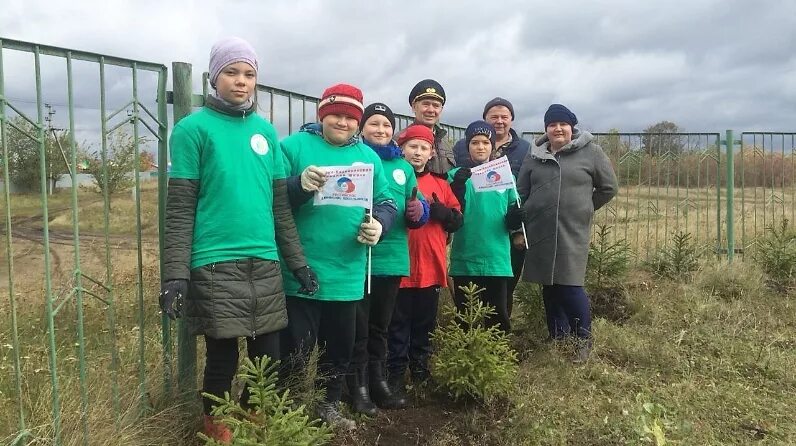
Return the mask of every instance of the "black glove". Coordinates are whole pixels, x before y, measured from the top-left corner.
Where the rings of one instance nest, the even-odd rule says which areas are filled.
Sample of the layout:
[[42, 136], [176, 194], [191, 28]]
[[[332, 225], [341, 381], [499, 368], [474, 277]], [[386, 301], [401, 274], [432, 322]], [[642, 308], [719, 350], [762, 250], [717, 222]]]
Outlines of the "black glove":
[[159, 304], [161, 309], [170, 319], [175, 320], [181, 316], [183, 301], [187, 296], [188, 292], [188, 280], [184, 279], [177, 279], [164, 282], [161, 287], [161, 292], [159, 296]]
[[524, 221], [526, 217], [526, 211], [522, 208], [515, 204], [510, 206], [508, 210], [505, 218], [506, 226], [511, 230], [516, 230], [521, 228]]
[[430, 204], [430, 211], [429, 215], [430, 219], [441, 222], [447, 222], [451, 218], [452, 210], [439, 201], [438, 197], [436, 193], [432, 193], [432, 201]]
[[307, 295], [313, 295], [318, 291], [319, 287], [318, 279], [316, 273], [307, 265], [304, 266], [293, 271], [294, 276], [301, 286], [299, 293]]
[[454, 174], [451, 186], [453, 192], [459, 202], [462, 214], [465, 212], [466, 202], [465, 203], [466, 182], [471, 176], [471, 169], [464, 167], [462, 167]]
[[461, 184], [462, 186], [471, 176], [471, 172], [470, 168], [462, 167], [454, 174], [452, 184], [457, 185]]

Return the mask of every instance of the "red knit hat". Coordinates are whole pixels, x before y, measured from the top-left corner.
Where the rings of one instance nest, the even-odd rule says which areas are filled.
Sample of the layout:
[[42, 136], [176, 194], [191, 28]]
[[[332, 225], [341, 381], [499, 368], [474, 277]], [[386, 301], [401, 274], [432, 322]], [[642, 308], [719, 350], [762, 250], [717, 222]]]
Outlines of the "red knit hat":
[[408, 141], [414, 139], [419, 139], [427, 142], [433, 146], [434, 144], [434, 135], [430, 128], [419, 124], [414, 124], [409, 126], [399, 133], [396, 141], [399, 146], [401, 146]]
[[360, 89], [348, 84], [337, 84], [328, 88], [324, 91], [318, 107], [318, 114], [319, 120], [323, 120], [324, 117], [331, 114], [339, 114], [348, 116], [360, 122], [363, 116], [364, 109], [363, 100], [363, 95]]

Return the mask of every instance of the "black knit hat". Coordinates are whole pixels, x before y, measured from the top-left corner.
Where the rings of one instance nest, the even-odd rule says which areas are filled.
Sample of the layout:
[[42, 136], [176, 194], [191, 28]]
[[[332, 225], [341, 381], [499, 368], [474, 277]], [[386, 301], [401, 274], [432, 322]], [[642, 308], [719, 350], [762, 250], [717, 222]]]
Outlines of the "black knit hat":
[[415, 101], [425, 98], [435, 99], [441, 101], [444, 106], [446, 99], [443, 87], [436, 81], [431, 79], [424, 79], [416, 84], [412, 89], [409, 95], [409, 102], [410, 106], [414, 104]]
[[490, 109], [496, 106], [505, 106], [509, 111], [511, 115], [512, 120], [514, 120], [514, 109], [512, 104], [507, 100], [500, 97], [496, 97], [488, 102], [487, 102], [484, 108], [482, 117], [485, 119], [487, 114]]
[[550, 123], [559, 122], [564, 122], [570, 124], [570, 126], [575, 126], [578, 122], [576, 115], [563, 105], [559, 104], [552, 104], [545, 113], [544, 118], [544, 123], [546, 128]]
[[490, 140], [493, 150], [496, 143], [496, 136], [494, 127], [490, 124], [484, 121], [479, 120], [473, 122], [466, 128], [465, 133], [465, 137], [467, 146], [469, 147], [470, 142], [475, 136], [480, 135], [484, 135]]
[[394, 113], [392, 111], [386, 104], [380, 103], [374, 103], [369, 105], [364, 109], [364, 113], [361, 121], [360, 122], [360, 130], [363, 128], [367, 120], [374, 115], [382, 115], [387, 118], [391, 125], [394, 130], [396, 125]]

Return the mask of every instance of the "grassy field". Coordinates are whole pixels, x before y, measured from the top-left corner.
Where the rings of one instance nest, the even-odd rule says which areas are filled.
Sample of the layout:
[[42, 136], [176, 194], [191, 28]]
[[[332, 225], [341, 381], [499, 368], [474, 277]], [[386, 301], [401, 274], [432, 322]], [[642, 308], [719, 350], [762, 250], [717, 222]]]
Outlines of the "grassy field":
[[[698, 445], [737, 444], [796, 444], [796, 423], [789, 405], [796, 400], [796, 313], [792, 294], [772, 291], [764, 286], [764, 275], [749, 260], [728, 265], [708, 256], [693, 281], [666, 281], [636, 268], [627, 281], [632, 316], [621, 323], [597, 317], [594, 324], [595, 348], [591, 361], [579, 367], [569, 362], [569, 346], [547, 344], [540, 302], [533, 287], [524, 285], [517, 292], [514, 344], [521, 358], [520, 373], [510, 398], [485, 407], [452, 402], [439, 395], [416, 393], [413, 408], [365, 420], [355, 433], [335, 439], [337, 445], [373, 444], [388, 445], [588, 445], [653, 444], [653, 430], [669, 444]], [[196, 405], [175, 403], [174, 395], [165, 393], [158, 307], [157, 192], [149, 185], [142, 193], [142, 249], [139, 275], [134, 206], [129, 194], [114, 196], [107, 249], [102, 228], [102, 203], [97, 194], [81, 192], [80, 271], [114, 290], [112, 294], [84, 279], [84, 287], [107, 301], [84, 296], [87, 397], [86, 421], [92, 445], [194, 445], [198, 421]], [[7, 255], [4, 242], [0, 256], [0, 311], [7, 316], [0, 327], [0, 443], [7, 444], [18, 434], [18, 407], [23, 407], [26, 425], [32, 435], [23, 444], [46, 445], [52, 435], [52, 399], [48, 340], [43, 296], [43, 246], [36, 232], [41, 226], [39, 196], [12, 197], [13, 281], [22, 372], [21, 395], [17, 393], [14, 371]], [[674, 230], [703, 231], [697, 238], [707, 246], [715, 245], [715, 191], [667, 191], [623, 188], [611, 211], [598, 214], [596, 221], [615, 225], [614, 235], [627, 239], [637, 253], [654, 252], [655, 236], [664, 243]], [[82, 444], [81, 401], [76, 322], [78, 314], [74, 299], [56, 315], [56, 350], [64, 445]], [[56, 194], [50, 202], [53, 295], [64, 297], [76, 282], [69, 196]], [[744, 222], [735, 224], [737, 236], [762, 232], [762, 215], [771, 216], [770, 206], [763, 190], [746, 189]], [[142, 353], [145, 381], [143, 393], [139, 387]], [[109, 276], [104, 262], [109, 255], [113, 266]], [[789, 217], [792, 197], [787, 196], [785, 217]], [[115, 415], [114, 391], [118, 392], [118, 419]]]

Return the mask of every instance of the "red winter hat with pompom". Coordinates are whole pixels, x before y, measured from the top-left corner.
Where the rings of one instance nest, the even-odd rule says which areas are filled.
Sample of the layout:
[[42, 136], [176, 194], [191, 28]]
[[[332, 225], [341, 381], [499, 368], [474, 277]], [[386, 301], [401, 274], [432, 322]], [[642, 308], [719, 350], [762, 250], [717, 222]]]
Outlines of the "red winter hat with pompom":
[[364, 108], [362, 91], [356, 87], [348, 84], [336, 84], [326, 89], [323, 93], [318, 109], [318, 114], [319, 120], [323, 120], [326, 115], [337, 114], [348, 116], [354, 119], [359, 123], [363, 116]]

